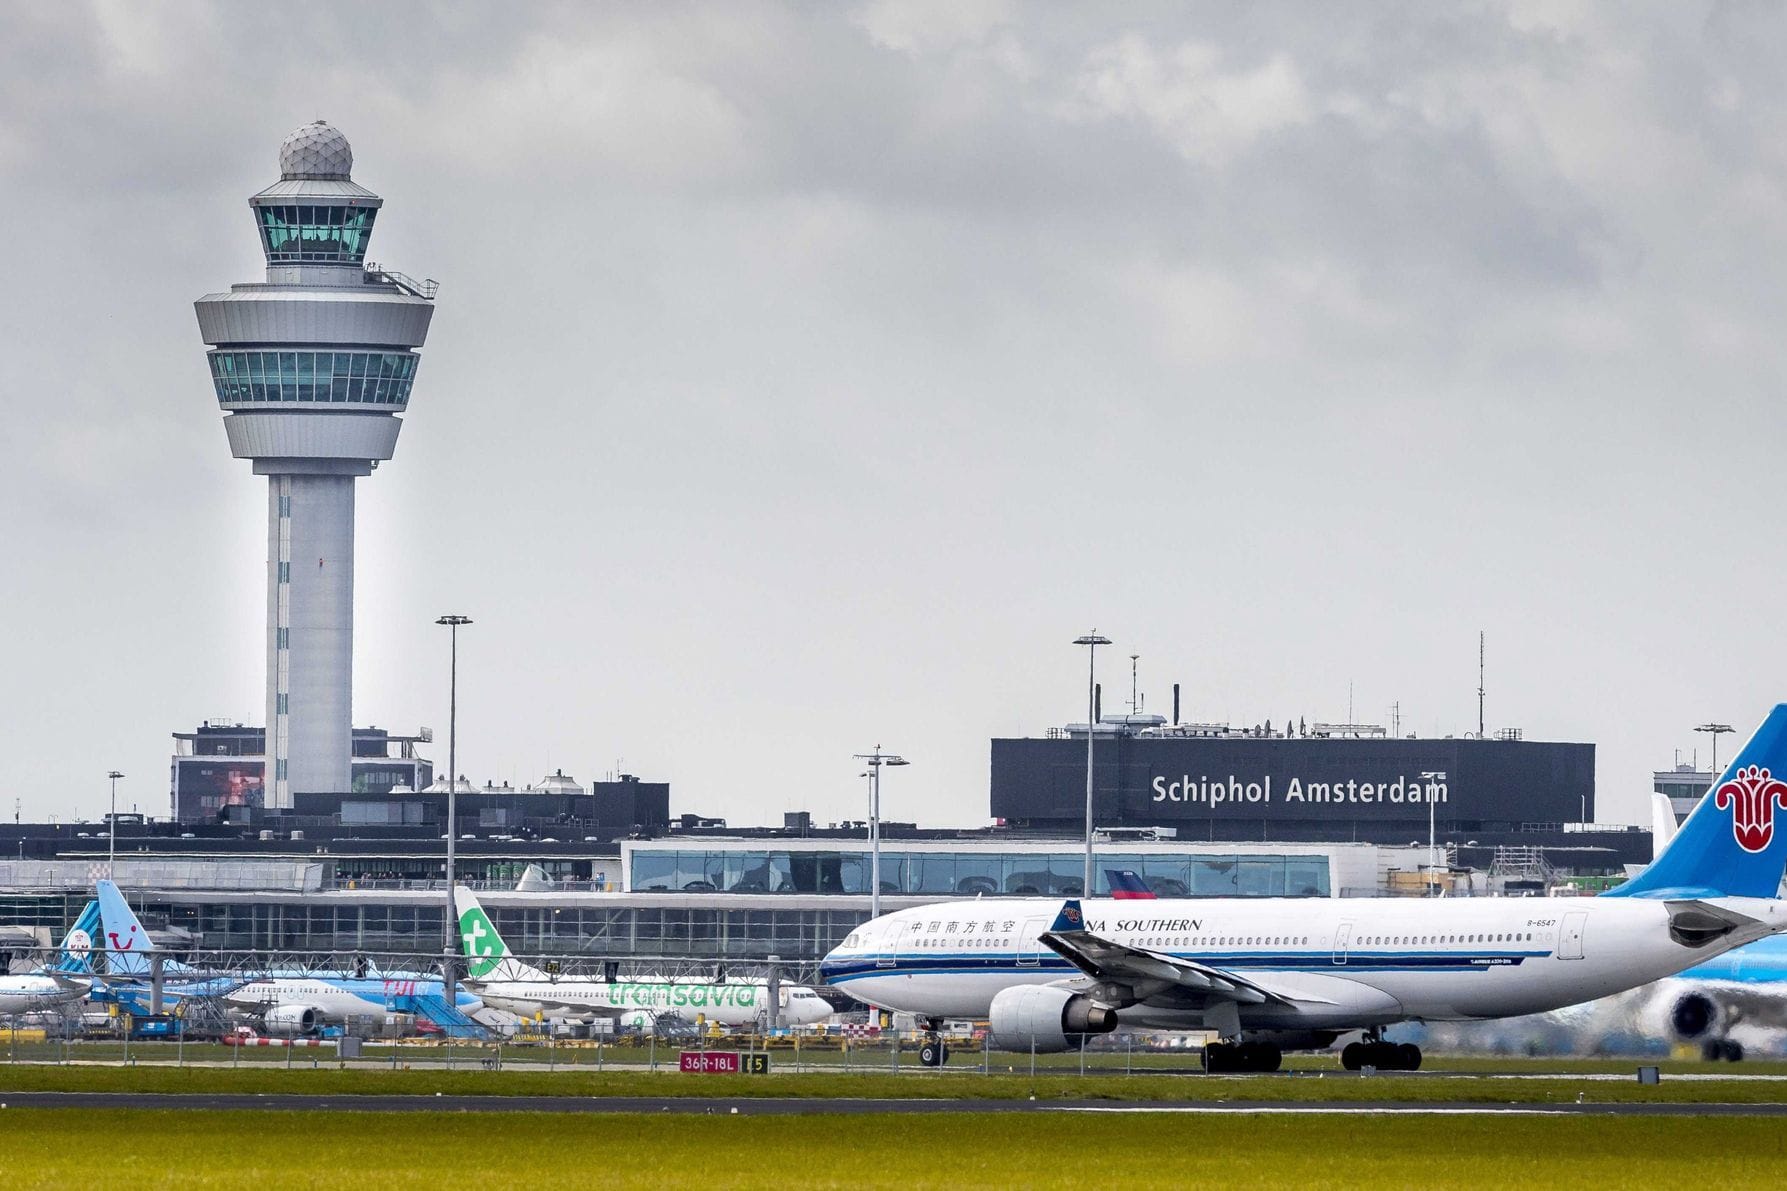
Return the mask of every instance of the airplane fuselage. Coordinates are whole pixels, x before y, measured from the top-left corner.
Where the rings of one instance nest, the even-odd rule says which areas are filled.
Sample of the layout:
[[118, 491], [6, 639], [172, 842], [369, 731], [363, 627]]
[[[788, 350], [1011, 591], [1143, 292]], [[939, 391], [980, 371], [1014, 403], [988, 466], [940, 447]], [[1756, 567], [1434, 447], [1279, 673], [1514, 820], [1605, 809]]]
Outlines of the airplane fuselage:
[[60, 983], [46, 975], [26, 974], [0, 977], [0, 1015], [36, 1012], [81, 999], [87, 995], [87, 980], [69, 984]]
[[[1704, 945], [1688, 947], [1671, 936], [1669, 902], [1630, 898], [1532, 899], [1230, 899], [1088, 900], [1081, 904], [1086, 931], [1131, 948], [1189, 960], [1283, 991], [1289, 1003], [1241, 1004], [1239, 1018], [1250, 1029], [1346, 1029], [1382, 1025], [1401, 1020], [1468, 1020], [1540, 1012], [1620, 992], [1692, 966], [1782, 926], [1780, 903], [1763, 899], [1721, 899], [1716, 903], [1759, 922]], [[1039, 941], [1062, 906], [1056, 899], [980, 899], [901, 910], [861, 927], [823, 961], [825, 979], [873, 1006], [935, 1017], [985, 1018], [995, 994], [1020, 984], [1090, 985], [1091, 980]], [[1119, 1008], [1119, 1020], [1130, 1025], [1185, 1026], [1187, 1010], [1157, 999]]]
[[[499, 980], [473, 983], [480, 997], [487, 1003], [523, 1016], [541, 1015], [572, 1020], [619, 1017], [631, 1013], [672, 1014], [691, 1023], [699, 1019], [726, 1026], [750, 1025], [767, 1016], [768, 994], [767, 981], [733, 980], [718, 982], [652, 980], [614, 981], [567, 979]], [[783, 983], [777, 1017], [785, 1024], [810, 1024], [831, 1015], [831, 1006], [809, 989]]]

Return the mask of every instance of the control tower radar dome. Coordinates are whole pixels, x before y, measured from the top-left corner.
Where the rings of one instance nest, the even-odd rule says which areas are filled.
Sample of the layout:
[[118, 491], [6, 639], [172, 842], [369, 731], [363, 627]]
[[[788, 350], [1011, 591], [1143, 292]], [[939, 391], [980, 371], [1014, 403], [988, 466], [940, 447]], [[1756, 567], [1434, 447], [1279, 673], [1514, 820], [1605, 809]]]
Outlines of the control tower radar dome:
[[343, 132], [320, 119], [289, 133], [280, 145], [279, 160], [283, 180], [305, 179], [346, 180], [350, 177], [353, 160], [351, 147]]

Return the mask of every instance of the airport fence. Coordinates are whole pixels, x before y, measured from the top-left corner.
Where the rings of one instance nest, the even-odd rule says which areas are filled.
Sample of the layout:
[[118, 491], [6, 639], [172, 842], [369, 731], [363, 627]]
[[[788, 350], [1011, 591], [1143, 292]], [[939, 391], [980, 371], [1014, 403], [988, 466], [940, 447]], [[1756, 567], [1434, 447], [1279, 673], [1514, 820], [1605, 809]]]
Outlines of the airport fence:
[[1201, 1070], [1200, 1036], [1123, 1033], [1093, 1040], [1083, 1049], [1062, 1053], [999, 1050], [984, 1032], [945, 1038], [946, 1060], [942, 1068], [926, 1062], [924, 1052], [933, 1037], [919, 1032], [886, 1030], [875, 1034], [718, 1032], [673, 1036], [646, 1033], [608, 1038], [566, 1039], [547, 1033], [527, 1033], [480, 1042], [448, 1038], [275, 1038], [244, 1035], [221, 1039], [189, 1038], [176, 1029], [160, 1037], [138, 1037], [127, 1029], [115, 1036], [95, 1036], [75, 1023], [40, 1013], [0, 1018], [0, 1064], [196, 1067], [574, 1072], [678, 1072], [685, 1056], [737, 1056], [740, 1070], [795, 1075], [810, 1072], [892, 1073], [920, 1077], [944, 1070], [959, 1073], [1125, 1074]]

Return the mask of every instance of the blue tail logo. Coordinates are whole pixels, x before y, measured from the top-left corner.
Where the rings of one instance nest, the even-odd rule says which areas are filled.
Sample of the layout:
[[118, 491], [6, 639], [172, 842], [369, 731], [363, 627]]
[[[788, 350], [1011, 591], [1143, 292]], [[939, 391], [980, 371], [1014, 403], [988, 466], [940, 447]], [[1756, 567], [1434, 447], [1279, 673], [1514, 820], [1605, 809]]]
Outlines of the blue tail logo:
[[1787, 831], [1776, 831], [1777, 812], [1787, 809], [1787, 784], [1773, 775], [1787, 772], [1787, 704], [1777, 705], [1651, 865], [1606, 895], [1675, 898], [1730, 897], [1775, 897], [1787, 866]]

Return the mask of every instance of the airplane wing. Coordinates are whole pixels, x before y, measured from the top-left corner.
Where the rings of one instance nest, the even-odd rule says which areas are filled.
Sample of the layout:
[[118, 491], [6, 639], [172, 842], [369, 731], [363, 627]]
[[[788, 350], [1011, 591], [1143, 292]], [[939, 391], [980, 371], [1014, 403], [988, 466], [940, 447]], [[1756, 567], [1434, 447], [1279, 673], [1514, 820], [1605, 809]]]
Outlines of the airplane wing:
[[1307, 995], [1294, 996], [1272, 989], [1268, 984], [1188, 959], [1114, 942], [1085, 929], [1078, 900], [1067, 900], [1052, 926], [1039, 937], [1041, 942], [1112, 992], [1126, 988], [1135, 1002], [1169, 995], [1176, 1000], [1224, 1000], [1244, 1004], [1288, 1004], [1294, 1000], [1311, 1000]]

